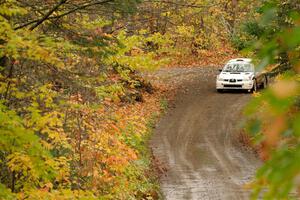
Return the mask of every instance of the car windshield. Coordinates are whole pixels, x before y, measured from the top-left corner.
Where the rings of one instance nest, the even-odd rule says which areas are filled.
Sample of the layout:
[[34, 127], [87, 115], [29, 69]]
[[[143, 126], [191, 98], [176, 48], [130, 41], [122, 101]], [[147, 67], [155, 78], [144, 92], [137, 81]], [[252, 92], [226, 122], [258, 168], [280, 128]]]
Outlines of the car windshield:
[[228, 64], [224, 67], [223, 72], [253, 72], [254, 70], [252, 65], [247, 63], [248, 64], [240, 63], [232, 63]]

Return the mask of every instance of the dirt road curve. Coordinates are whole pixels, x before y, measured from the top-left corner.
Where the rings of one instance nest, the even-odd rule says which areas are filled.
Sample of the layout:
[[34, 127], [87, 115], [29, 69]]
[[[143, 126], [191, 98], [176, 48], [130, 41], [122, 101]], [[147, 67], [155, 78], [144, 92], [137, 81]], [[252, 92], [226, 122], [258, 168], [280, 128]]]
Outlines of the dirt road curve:
[[[183, 90], [177, 94], [174, 106], [161, 120], [157, 127], [151, 143], [154, 154], [160, 161], [166, 165], [168, 170], [165, 176], [161, 178], [162, 189], [165, 199], [170, 200], [194, 199], [197, 200], [222, 200], [249, 199], [249, 193], [242, 187], [252, 178], [255, 171], [260, 164], [259, 160], [250, 152], [241, 147], [236, 138], [237, 128], [241, 121], [241, 110], [250, 98], [250, 94], [240, 93], [229, 93], [219, 94], [215, 92], [215, 81], [216, 69], [206, 68], [193, 69], [187, 70], [178, 68], [160, 72], [160, 76], [166, 77], [167, 81], [174, 81], [181, 84], [185, 85], [188, 90]], [[180, 83], [180, 77], [183, 79]]]

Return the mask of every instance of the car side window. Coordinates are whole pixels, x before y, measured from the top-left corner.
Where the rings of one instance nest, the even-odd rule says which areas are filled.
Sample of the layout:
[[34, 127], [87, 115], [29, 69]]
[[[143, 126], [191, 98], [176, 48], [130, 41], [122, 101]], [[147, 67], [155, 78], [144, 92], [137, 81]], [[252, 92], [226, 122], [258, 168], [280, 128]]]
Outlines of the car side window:
[[251, 64], [251, 68], [252, 68], [255, 73], [256, 71], [254, 64]]

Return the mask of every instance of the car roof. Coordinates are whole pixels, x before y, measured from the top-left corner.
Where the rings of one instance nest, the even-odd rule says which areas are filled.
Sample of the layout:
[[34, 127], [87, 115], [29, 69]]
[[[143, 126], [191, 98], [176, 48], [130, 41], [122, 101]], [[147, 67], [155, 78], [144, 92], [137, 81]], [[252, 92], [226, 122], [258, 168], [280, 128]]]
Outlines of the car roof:
[[248, 58], [237, 58], [235, 59], [231, 59], [228, 63], [228, 64], [231, 63], [251, 63], [252, 61], [252, 59]]

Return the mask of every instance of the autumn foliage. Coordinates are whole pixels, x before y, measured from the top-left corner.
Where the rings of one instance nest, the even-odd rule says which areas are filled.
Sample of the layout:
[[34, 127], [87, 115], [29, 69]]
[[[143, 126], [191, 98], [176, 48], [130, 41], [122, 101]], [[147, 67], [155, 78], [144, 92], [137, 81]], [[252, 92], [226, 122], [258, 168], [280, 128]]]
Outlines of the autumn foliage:
[[[258, 35], [246, 35], [239, 29], [249, 16], [256, 17], [254, 10], [260, 1], [215, 0], [207, 1], [174, 1], [104, 0], [0, 0], [0, 199], [156, 199], [160, 197], [156, 174], [154, 174], [147, 142], [149, 138], [153, 121], [160, 113], [160, 100], [163, 88], [154, 86], [142, 76], [142, 72], [155, 70], [162, 66], [204, 66], [219, 65], [240, 53], [236, 50], [247, 46], [249, 40], [257, 40]], [[271, 130], [266, 132], [276, 139], [268, 140], [272, 144], [277, 141], [278, 133]], [[298, 56], [298, 49], [289, 53], [288, 58]], [[276, 119], [284, 125], [279, 126], [280, 130], [286, 128], [280, 118]], [[265, 52], [275, 47], [271, 45]], [[257, 26], [250, 25], [250, 29]]]
[[[24, 1], [1, 1], [0, 8], [1, 67], [0, 73], [0, 199], [138, 199], [157, 199], [159, 195], [155, 175], [150, 168], [151, 157], [146, 145], [151, 129], [150, 123], [160, 112], [159, 99], [160, 95], [153, 86], [142, 78], [136, 71], [156, 68], [160, 62], [153, 59], [154, 53], [142, 51], [132, 53], [143, 46], [142, 36], [127, 36], [123, 30], [111, 35], [104, 31], [109, 24], [103, 17], [72, 13], [64, 18], [59, 18], [68, 9], [72, 10], [72, 6], [66, 1], [62, 1], [55, 7], [50, 19], [43, 21], [33, 21], [34, 15], [42, 8], [52, 7], [55, 2], [47, 1], [42, 5], [33, 1], [27, 6]], [[75, 1], [81, 6], [87, 6], [91, 1]], [[121, 3], [115, 2], [119, 9], [128, 9]], [[23, 27], [24, 20], [29, 21], [29, 28]], [[132, 7], [136, 4], [132, 0], [127, 6]], [[101, 7], [112, 8], [104, 3]], [[53, 23], [54, 27], [47, 23]]]

